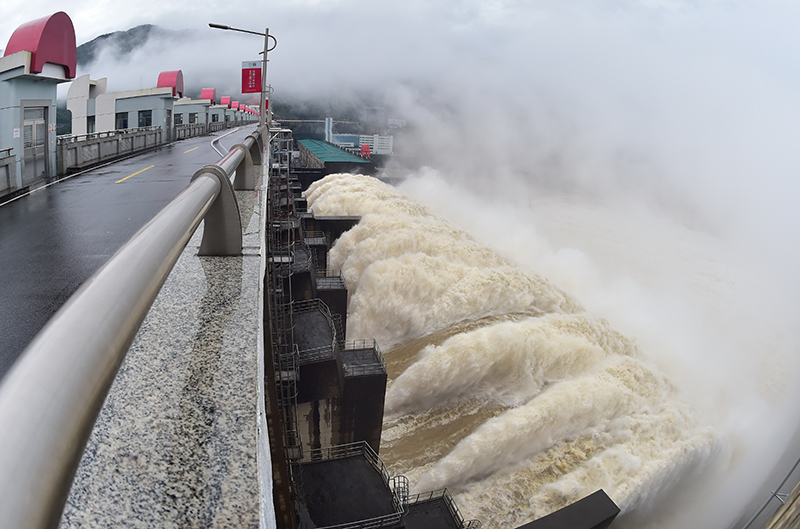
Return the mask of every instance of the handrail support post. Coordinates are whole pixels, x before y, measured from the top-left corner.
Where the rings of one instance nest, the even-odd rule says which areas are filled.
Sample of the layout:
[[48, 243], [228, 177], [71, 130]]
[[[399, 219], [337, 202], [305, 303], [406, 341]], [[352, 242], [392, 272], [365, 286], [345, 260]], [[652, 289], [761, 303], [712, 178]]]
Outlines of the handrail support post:
[[244, 158], [235, 171], [235, 176], [233, 185], [233, 189], [237, 191], [251, 190], [255, 189], [255, 174], [254, 160], [250, 150], [245, 144], [238, 144], [231, 148], [235, 148], [240, 147], [244, 154]]
[[224, 170], [215, 165], [207, 165], [196, 172], [192, 177], [192, 181], [204, 176], [216, 178], [219, 182], [220, 189], [218, 194], [204, 218], [204, 232], [198, 255], [203, 256], [237, 256], [242, 255], [242, 227], [239, 209], [232, 184]]

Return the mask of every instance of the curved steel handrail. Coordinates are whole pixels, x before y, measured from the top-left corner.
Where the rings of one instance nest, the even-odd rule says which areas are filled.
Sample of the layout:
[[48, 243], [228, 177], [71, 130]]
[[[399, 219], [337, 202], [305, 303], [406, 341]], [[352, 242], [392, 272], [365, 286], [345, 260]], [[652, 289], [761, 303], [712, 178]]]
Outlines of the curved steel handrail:
[[141, 324], [167, 277], [202, 220], [206, 220], [205, 242], [213, 223], [209, 217], [221, 201], [218, 197], [226, 193], [231, 173], [246, 155], [237, 148], [239, 163], [231, 150], [223, 169], [218, 165], [207, 166], [195, 174], [190, 185], [128, 240], [64, 305], [33, 340], [0, 384], [0, 526], [19, 528], [57, 527], [78, 465], [98, 414], [120, 366]]
[[[223, 146], [219, 143], [223, 138], [236, 132], [240, 129], [237, 127], [232, 130], [220, 136], [216, 137], [210, 142], [213, 149], [217, 152], [219, 156], [224, 156], [229, 151]], [[217, 148], [217, 144], [225, 150], [225, 152]]]
[[[777, 493], [789, 479], [789, 478], [800, 465], [800, 458], [798, 458], [790, 470], [778, 486], [771, 494], [761, 507], [741, 529], [748, 529], [755, 521], [766, 509], [772, 501], [774, 499], [778, 498]], [[783, 527], [777, 524], [779, 518], [779, 513], [782, 513], [782, 508], [785, 504], [779, 507], [764, 527]], [[794, 503], [796, 504], [800, 503], [798, 499], [800, 496], [800, 485], [797, 485], [791, 494], [794, 498]]]

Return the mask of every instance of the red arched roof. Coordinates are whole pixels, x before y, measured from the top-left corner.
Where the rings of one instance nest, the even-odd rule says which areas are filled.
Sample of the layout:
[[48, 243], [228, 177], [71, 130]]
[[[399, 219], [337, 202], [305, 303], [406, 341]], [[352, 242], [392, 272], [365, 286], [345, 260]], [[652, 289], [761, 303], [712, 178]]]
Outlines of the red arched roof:
[[231, 108], [231, 96], [223, 96], [222, 98], [221, 96], [220, 103], [222, 105], [227, 105], [228, 108]]
[[76, 73], [76, 42], [74, 28], [71, 20], [65, 12], [58, 12], [52, 15], [29, 22], [18, 27], [12, 35], [4, 52], [4, 57], [20, 51], [28, 51], [32, 53], [31, 68], [31, 73], [41, 73], [43, 67], [46, 62], [64, 66], [66, 78], [74, 78]]
[[158, 88], [165, 87], [171, 87], [173, 97], [183, 97], [184, 89], [184, 84], [183, 75], [181, 70], [176, 70], [174, 71], [166, 71], [159, 74], [157, 85]]
[[216, 105], [216, 90], [213, 88], [203, 88], [201, 91], [200, 99], [206, 100], [206, 99], [210, 100], [212, 105]]
[[238, 110], [239, 108], [239, 102], [237, 101], [233, 101], [231, 104], [231, 108]]

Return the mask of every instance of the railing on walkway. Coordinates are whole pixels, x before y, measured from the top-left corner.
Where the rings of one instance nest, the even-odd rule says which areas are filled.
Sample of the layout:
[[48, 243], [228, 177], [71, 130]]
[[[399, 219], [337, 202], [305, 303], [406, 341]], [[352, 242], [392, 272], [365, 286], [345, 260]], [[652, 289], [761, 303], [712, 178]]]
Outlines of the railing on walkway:
[[72, 169], [78, 169], [162, 144], [164, 140], [162, 128], [158, 127], [143, 127], [77, 135], [64, 135], [57, 137], [57, 156], [58, 174], [63, 175]]
[[333, 290], [346, 289], [346, 283], [344, 278], [341, 274], [341, 270], [335, 269], [316, 269], [316, 280], [318, 289], [329, 290]]
[[371, 350], [375, 358], [375, 362], [360, 364], [348, 364], [344, 366], [345, 375], [349, 377], [366, 376], [380, 374], [385, 374], [387, 370], [386, 362], [377, 342], [373, 339], [364, 339], [362, 340], [347, 340], [344, 345], [344, 350]]
[[16, 156], [11, 153], [13, 147], [0, 149], [0, 195], [2, 195], [4, 191], [12, 189], [16, 187]]
[[[157, 146], [169, 141], [160, 126], [151, 126], [76, 135], [63, 135], [57, 137], [57, 175], [64, 175], [71, 170], [77, 170], [122, 156]], [[243, 121], [219, 122], [175, 125], [172, 130], [172, 139], [176, 141], [207, 134], [228, 128], [251, 124]]]
[[293, 314], [296, 322], [296, 315], [314, 312], [319, 313], [323, 318], [327, 326], [331, 332], [331, 342], [322, 346], [299, 349], [299, 361], [301, 365], [309, 364], [321, 361], [333, 359], [338, 357], [338, 350], [336, 346], [337, 338], [337, 332], [329, 307], [321, 300], [317, 298], [310, 300], [306, 300], [295, 302], [291, 304]]
[[797, 528], [800, 524], [800, 483], [791, 492], [783, 497], [778, 496], [777, 492], [772, 493], [781, 501], [781, 505], [769, 521], [763, 527], [763, 529], [788, 529]]
[[209, 126], [205, 123], [191, 123], [189, 124], [185, 124], [175, 125], [174, 130], [173, 139], [177, 141], [193, 137], [204, 135], [209, 132]]
[[226, 122], [221, 122], [217, 121], [219, 122], [209, 122], [208, 124], [208, 128], [209, 132], [214, 132], [222, 130], [226, 128]]
[[[242, 255], [241, 221], [230, 177], [246, 160], [261, 155], [260, 132], [255, 132], [215, 164], [205, 166], [196, 173], [187, 187], [133, 236], [72, 296], [28, 346], [0, 384], [0, 527], [27, 528], [57, 527], [76, 470], [98, 414], [127, 351], [158, 292], [201, 221], [206, 220], [200, 255]], [[237, 180], [245, 176], [237, 171]]]
[[404, 513], [408, 513], [406, 508], [408, 502], [410, 487], [408, 478], [403, 475], [397, 475], [390, 478], [389, 482], [391, 490], [396, 497], [401, 506], [403, 506]]
[[470, 520], [465, 522], [458, 507], [449, 492], [447, 488], [444, 488], [415, 495], [408, 498], [407, 505], [414, 505], [420, 503], [437, 500], [443, 501], [447, 508], [459, 527], [467, 529], [480, 529], [482, 524], [477, 520]]
[[784, 493], [780, 492], [800, 465], [800, 458], [798, 458], [778, 486], [774, 489], [761, 507], [741, 529], [749, 529], [756, 521], [767, 509], [773, 500], [777, 500], [779, 504], [772, 516], [763, 526], [759, 525], [754, 527], [763, 527], [763, 529], [787, 529], [791, 527], [797, 527], [798, 520], [800, 519], [800, 483], [798, 483], [790, 493]]
[[328, 248], [330, 245], [329, 236], [326, 232], [320, 231], [305, 231], [305, 241], [309, 244], [325, 244]]

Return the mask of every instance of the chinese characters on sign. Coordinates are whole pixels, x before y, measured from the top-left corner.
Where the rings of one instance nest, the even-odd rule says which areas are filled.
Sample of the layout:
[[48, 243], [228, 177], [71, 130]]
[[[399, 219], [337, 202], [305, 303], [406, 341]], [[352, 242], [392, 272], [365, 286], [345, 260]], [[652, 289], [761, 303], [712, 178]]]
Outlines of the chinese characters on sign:
[[262, 88], [262, 82], [261, 78], [262, 70], [262, 61], [246, 61], [242, 63], [242, 93], [260, 93]]

